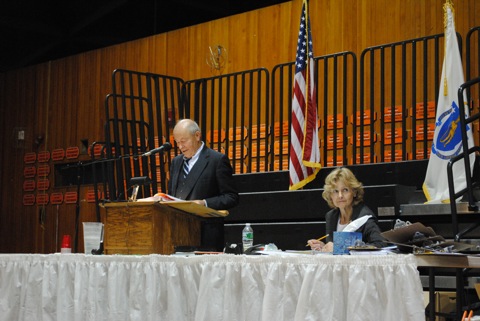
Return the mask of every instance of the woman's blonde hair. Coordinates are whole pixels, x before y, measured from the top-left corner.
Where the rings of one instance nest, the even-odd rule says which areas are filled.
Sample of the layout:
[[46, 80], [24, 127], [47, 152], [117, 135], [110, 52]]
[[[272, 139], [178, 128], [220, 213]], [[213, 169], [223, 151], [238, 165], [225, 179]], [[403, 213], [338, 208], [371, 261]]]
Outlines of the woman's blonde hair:
[[327, 202], [331, 208], [335, 208], [331, 197], [332, 193], [336, 187], [337, 182], [342, 181], [345, 185], [351, 189], [354, 194], [353, 205], [356, 205], [363, 201], [364, 191], [362, 183], [358, 181], [354, 174], [348, 169], [344, 167], [341, 167], [334, 170], [326, 177], [325, 181], [324, 190], [322, 196]]

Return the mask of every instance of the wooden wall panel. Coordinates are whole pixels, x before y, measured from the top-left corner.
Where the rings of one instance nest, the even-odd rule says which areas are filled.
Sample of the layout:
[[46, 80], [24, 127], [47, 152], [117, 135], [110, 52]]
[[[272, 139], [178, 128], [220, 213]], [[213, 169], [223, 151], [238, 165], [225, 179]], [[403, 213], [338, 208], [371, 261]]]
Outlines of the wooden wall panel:
[[[184, 79], [189, 79], [184, 77], [193, 70], [192, 57], [195, 53], [191, 50], [189, 38], [192, 31], [191, 27], [178, 30], [174, 31], [168, 34], [164, 34], [160, 36], [156, 36], [155, 49], [156, 47], [156, 67], [155, 72], [159, 74], [170, 75]], [[176, 41], [172, 41], [175, 39], [179, 39]]]
[[[276, 64], [294, 61], [302, 0], [288, 2], [186, 28], [13, 71], [0, 75], [1, 145], [0, 168], [0, 252], [38, 252], [47, 253], [58, 251], [58, 239], [64, 234], [74, 235], [75, 206], [70, 204], [38, 206], [23, 206], [23, 157], [26, 152], [51, 151], [56, 148], [81, 147], [80, 139], [88, 139], [89, 143], [103, 140], [104, 101], [112, 86], [111, 76], [114, 69], [128, 69], [169, 75], [191, 80], [214, 75], [206, 62], [208, 46], [219, 44], [226, 47], [229, 56], [223, 74], [262, 67], [271, 70]], [[366, 47], [434, 34], [443, 32], [443, 0], [420, 1], [416, 0], [310, 0], [310, 10], [315, 56], [351, 50], [359, 56]], [[480, 0], [459, 0], [455, 2], [457, 32], [464, 38], [470, 28], [480, 25]], [[85, 201], [86, 186], [81, 189], [81, 220], [96, 220], [92, 204]], [[48, 193], [73, 191], [76, 187], [55, 188], [53, 169], [48, 177], [51, 183]], [[20, 142], [15, 137], [16, 128], [25, 128], [25, 140]], [[39, 134], [45, 138], [40, 146], [35, 145], [35, 139]], [[40, 224], [40, 214], [44, 209], [44, 224]], [[82, 154], [74, 163], [87, 157]]]

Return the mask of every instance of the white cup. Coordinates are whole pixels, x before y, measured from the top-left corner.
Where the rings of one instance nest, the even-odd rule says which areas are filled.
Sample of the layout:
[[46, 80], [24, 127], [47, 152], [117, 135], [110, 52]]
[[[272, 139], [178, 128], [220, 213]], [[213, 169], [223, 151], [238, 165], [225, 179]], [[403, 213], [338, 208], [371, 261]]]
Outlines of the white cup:
[[83, 222], [84, 242], [84, 248], [85, 254], [92, 254], [92, 249], [99, 249], [101, 241], [103, 237], [103, 223], [95, 222]]

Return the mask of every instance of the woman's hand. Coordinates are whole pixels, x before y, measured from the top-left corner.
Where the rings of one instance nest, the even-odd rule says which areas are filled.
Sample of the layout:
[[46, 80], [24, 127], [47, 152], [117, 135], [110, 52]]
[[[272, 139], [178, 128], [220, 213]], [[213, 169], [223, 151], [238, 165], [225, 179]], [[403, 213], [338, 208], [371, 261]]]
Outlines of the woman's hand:
[[321, 241], [314, 239], [308, 240], [308, 244], [311, 248], [313, 250], [324, 252], [333, 252], [333, 242], [329, 242], [326, 244]]
[[307, 243], [311, 248], [312, 250], [323, 251], [321, 250], [325, 247], [325, 243], [316, 239], [309, 239]]
[[333, 242], [329, 242], [322, 248], [322, 252], [333, 252]]

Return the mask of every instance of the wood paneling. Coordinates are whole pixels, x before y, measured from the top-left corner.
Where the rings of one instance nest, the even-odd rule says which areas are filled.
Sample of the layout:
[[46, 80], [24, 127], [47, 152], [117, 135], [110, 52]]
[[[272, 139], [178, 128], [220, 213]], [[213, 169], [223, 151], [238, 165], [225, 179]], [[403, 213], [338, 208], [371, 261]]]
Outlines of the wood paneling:
[[[104, 97], [111, 92], [111, 73], [118, 68], [165, 74], [189, 80], [212, 76], [212, 72], [206, 63], [206, 55], [209, 45], [220, 44], [228, 50], [228, 61], [222, 73], [229, 73], [263, 67], [270, 70], [277, 64], [292, 61], [295, 55], [301, 0], [288, 2], [182, 29], [5, 73], [0, 75], [0, 94], [1, 130], [0, 181], [2, 185], [0, 204], [0, 252], [38, 252], [47, 253], [59, 251], [61, 236], [66, 233], [74, 236], [75, 205], [69, 204], [38, 206], [23, 206], [23, 157], [26, 152], [50, 151], [54, 149], [81, 146], [80, 139], [88, 139], [90, 143], [103, 140], [104, 108]], [[365, 47], [435, 34], [443, 32], [443, 0], [310, 0], [310, 12], [315, 56], [351, 50], [359, 55]], [[456, 18], [456, 29], [464, 38], [470, 28], [480, 25], [480, 0], [459, 0], [455, 2]], [[86, 187], [82, 187], [80, 198], [80, 221], [95, 220], [94, 204], [86, 202]], [[60, 188], [54, 187], [54, 170], [48, 175], [51, 183], [47, 193], [73, 191], [76, 187]], [[25, 141], [18, 141], [14, 135], [18, 128], [25, 129]], [[44, 137], [43, 143], [37, 147], [35, 140], [38, 135]], [[40, 225], [40, 216], [43, 212], [43, 221]]]

